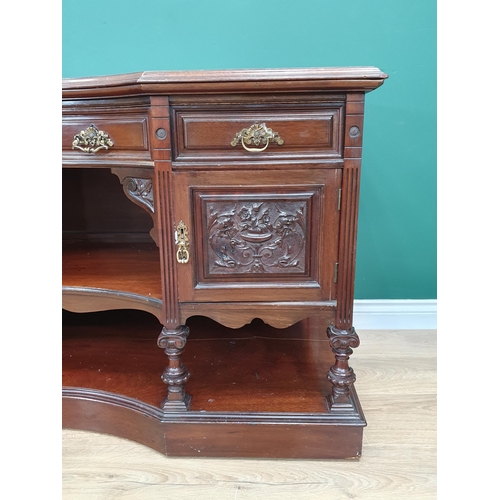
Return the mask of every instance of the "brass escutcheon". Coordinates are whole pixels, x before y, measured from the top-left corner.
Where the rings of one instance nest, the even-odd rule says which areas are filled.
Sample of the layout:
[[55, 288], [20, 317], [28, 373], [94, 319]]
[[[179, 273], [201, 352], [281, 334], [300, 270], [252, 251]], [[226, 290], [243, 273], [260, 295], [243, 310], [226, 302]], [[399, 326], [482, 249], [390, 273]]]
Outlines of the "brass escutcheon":
[[[270, 142], [274, 142], [281, 146], [284, 142], [278, 134], [278, 133], [267, 127], [265, 123], [256, 123], [251, 126], [237, 133], [231, 144], [233, 147], [241, 142], [244, 149], [250, 152], [262, 152], [267, 148]], [[251, 145], [258, 146], [265, 143], [264, 147], [260, 148], [250, 147], [246, 145]]]
[[88, 128], [75, 135], [72, 145], [72, 149], [76, 148], [88, 153], [94, 153], [101, 149], [107, 149], [114, 144], [107, 133], [99, 129], [92, 123]]
[[188, 248], [189, 246], [188, 231], [187, 227], [183, 221], [180, 221], [174, 233], [175, 237], [175, 243], [178, 247], [176, 255], [177, 262], [181, 264], [186, 264], [189, 260], [189, 252]]

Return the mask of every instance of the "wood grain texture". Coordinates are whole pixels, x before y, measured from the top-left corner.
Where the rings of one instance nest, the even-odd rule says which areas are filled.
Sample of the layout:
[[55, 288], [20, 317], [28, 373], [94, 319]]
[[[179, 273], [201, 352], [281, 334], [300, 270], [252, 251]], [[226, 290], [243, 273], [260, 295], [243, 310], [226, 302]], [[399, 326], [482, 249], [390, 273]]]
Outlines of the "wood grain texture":
[[101, 245], [89, 243], [64, 243], [63, 248], [63, 279], [62, 283], [64, 288], [72, 287], [79, 288], [87, 287], [91, 289], [97, 288], [122, 292], [128, 292], [158, 299], [162, 298], [161, 288], [160, 261], [158, 249], [155, 244], [143, 244], [137, 243], [132, 245], [114, 244]]
[[70, 500], [94, 498], [123, 498], [153, 500], [174, 497], [186, 499], [210, 498], [217, 499], [309, 499], [430, 500], [436, 498], [436, 334], [435, 330], [407, 331], [358, 331], [362, 341], [352, 362], [358, 376], [356, 386], [369, 424], [364, 433], [363, 456], [359, 462], [314, 460], [200, 459], [168, 458], [142, 445], [108, 435], [70, 430], [63, 431], [63, 498]]

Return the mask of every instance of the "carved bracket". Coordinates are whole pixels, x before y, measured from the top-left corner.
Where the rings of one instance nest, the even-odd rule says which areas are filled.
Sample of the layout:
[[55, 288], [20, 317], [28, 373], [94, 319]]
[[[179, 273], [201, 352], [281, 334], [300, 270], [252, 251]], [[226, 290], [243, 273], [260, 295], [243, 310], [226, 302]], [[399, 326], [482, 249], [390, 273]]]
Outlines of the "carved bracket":
[[332, 394], [329, 398], [328, 403], [329, 408], [337, 404], [350, 403], [349, 394], [350, 386], [355, 382], [356, 378], [355, 373], [348, 363], [349, 357], [353, 353], [352, 348], [357, 348], [361, 342], [353, 326], [347, 330], [340, 330], [330, 326], [327, 330], [327, 334], [330, 341], [330, 345], [334, 354], [336, 359], [335, 363], [330, 369], [327, 376], [333, 386]]
[[153, 178], [155, 172], [143, 169], [132, 169], [114, 168], [110, 171], [119, 177], [121, 183], [125, 194], [132, 202], [144, 209], [151, 215], [154, 225], [150, 233], [153, 240], [158, 246], [158, 233], [154, 199]]
[[139, 205], [143, 205], [147, 211], [153, 214], [155, 210], [154, 209], [153, 184], [152, 179], [148, 178], [129, 177], [125, 177], [123, 181], [123, 187], [124, 191], [129, 198], [133, 200]]
[[158, 338], [157, 345], [163, 349], [168, 358], [169, 362], [163, 373], [161, 378], [168, 388], [168, 394], [162, 405], [163, 411], [183, 411], [188, 410], [191, 397], [185, 393], [184, 387], [190, 375], [186, 367], [181, 360], [181, 356], [186, 344], [190, 329], [186, 326], [181, 326], [174, 330], [169, 330], [164, 327]]

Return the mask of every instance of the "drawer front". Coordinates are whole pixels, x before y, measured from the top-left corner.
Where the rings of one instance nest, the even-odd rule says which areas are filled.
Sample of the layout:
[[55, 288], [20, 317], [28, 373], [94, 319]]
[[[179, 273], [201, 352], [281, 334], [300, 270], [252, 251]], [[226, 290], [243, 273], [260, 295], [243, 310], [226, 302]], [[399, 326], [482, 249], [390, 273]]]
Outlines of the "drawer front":
[[148, 151], [147, 117], [140, 116], [129, 116], [125, 119], [119, 116], [108, 116], [104, 118], [96, 116], [71, 116], [63, 117], [62, 144], [63, 150], [92, 154], [106, 154], [127, 151]]
[[341, 158], [342, 145], [343, 103], [328, 105], [314, 105], [287, 107], [271, 106], [221, 106], [211, 109], [203, 109], [181, 106], [173, 108], [173, 161], [214, 161], [223, 160], [260, 161], [295, 159], [330, 159]]

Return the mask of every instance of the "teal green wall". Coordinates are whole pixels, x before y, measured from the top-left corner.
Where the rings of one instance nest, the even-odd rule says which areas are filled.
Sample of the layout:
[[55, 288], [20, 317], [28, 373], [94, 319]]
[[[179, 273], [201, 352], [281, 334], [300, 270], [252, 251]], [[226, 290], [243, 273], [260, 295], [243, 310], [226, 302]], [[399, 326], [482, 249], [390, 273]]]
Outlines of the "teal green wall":
[[390, 76], [381, 88], [367, 95], [355, 295], [356, 299], [421, 299], [436, 298], [436, 0], [412, 2], [399, 0], [328, 0], [249, 2], [233, 0], [106, 0], [88, 3], [74, 0], [63, 0], [63, 77], [80, 77], [150, 70], [346, 66], [376, 65]]

